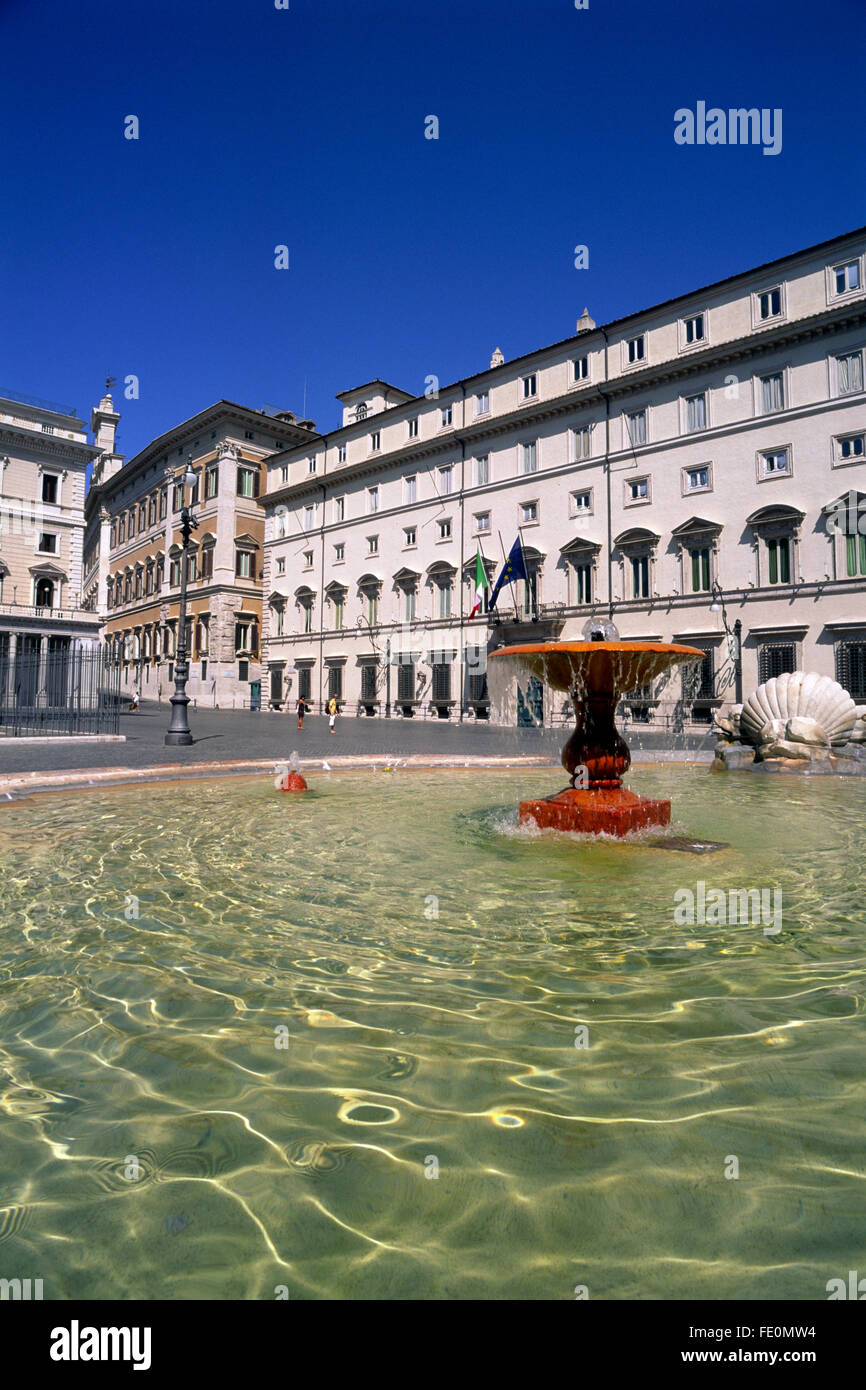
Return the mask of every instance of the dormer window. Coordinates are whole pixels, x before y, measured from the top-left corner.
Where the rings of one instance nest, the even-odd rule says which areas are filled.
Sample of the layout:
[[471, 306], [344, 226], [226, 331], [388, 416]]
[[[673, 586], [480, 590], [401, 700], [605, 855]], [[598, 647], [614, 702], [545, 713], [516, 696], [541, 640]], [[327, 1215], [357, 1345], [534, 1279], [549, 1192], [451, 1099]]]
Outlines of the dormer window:
[[366, 419], [368, 411], [368, 406], [364, 403], [362, 403], [357, 406], [356, 413], [356, 420], [362, 420]]

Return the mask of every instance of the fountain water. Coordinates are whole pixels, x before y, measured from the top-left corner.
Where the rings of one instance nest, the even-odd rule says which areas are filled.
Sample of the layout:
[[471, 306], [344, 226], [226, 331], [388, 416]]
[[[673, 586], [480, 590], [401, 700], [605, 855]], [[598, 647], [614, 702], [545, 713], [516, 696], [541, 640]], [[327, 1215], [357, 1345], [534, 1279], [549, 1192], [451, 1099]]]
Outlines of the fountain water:
[[649, 682], [676, 665], [702, 660], [705, 652], [682, 644], [621, 642], [613, 622], [591, 619], [584, 628], [584, 640], [514, 645], [489, 653], [496, 663], [491, 688], [492, 700], [507, 719], [515, 678], [526, 671], [554, 689], [566, 691], [573, 701], [577, 726], [563, 748], [562, 763], [571, 778], [569, 787], [550, 797], [520, 803], [521, 823], [533, 822], [543, 828], [620, 836], [652, 826], [666, 826], [670, 820], [670, 801], [644, 798], [622, 786], [621, 780], [631, 761], [628, 747], [615, 727], [615, 711], [621, 696]]

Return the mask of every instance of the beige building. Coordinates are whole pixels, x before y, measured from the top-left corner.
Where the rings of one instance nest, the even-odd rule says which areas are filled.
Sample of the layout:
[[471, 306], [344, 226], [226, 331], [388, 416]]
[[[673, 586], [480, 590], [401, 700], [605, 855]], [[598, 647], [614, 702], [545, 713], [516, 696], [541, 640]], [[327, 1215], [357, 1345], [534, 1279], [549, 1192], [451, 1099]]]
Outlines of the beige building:
[[82, 566], [86, 470], [96, 451], [74, 409], [7, 392], [0, 392], [0, 666], [5, 672], [4, 690], [14, 691], [16, 669], [24, 684], [15, 697], [24, 704], [46, 697], [46, 669], [55, 683], [65, 670], [66, 657], [73, 648], [86, 649], [98, 646], [99, 624], [82, 600]]
[[[456, 718], [486, 714], [486, 654], [504, 640], [579, 637], [589, 616], [612, 614], [622, 638], [685, 641], [707, 653], [698, 679], [635, 693], [634, 716], [675, 725], [707, 724], [713, 708], [734, 698], [734, 659], [714, 592], [720, 589], [729, 630], [742, 624], [742, 676], [746, 693], [770, 674], [802, 667], [838, 677], [859, 701], [866, 700], [866, 401], [864, 386], [866, 230], [861, 229], [601, 326], [584, 311], [575, 335], [507, 362], [498, 348], [486, 369], [424, 397], [375, 380], [341, 395], [343, 424], [267, 459], [264, 546], [264, 654], [272, 704], [306, 693], [315, 703], [337, 692], [349, 711]], [[519, 533], [529, 576], [499, 597], [498, 622], [488, 612], [471, 619], [477, 547], [492, 578]], [[544, 718], [564, 718], [563, 697], [545, 697]], [[542, 694], [530, 688], [526, 705], [542, 713]]]
[[239, 707], [250, 701], [252, 684], [262, 678], [260, 657], [263, 518], [257, 499], [262, 488], [264, 460], [276, 450], [311, 436], [312, 422], [298, 422], [289, 411], [272, 415], [222, 400], [159, 437], [128, 461], [116, 452], [116, 427], [120, 417], [108, 392], [92, 415], [92, 430], [101, 454], [95, 465], [86, 503], [87, 526], [84, 553], [84, 602], [101, 621], [103, 638], [120, 672], [122, 691], [139, 690], [142, 698], [167, 701], [172, 692], [178, 635], [181, 559], [180, 511], [185, 499], [180, 479], [189, 463], [197, 477], [191, 498], [198, 526], [192, 533], [187, 576], [187, 651], [191, 670], [186, 690], [192, 699], [212, 706]]

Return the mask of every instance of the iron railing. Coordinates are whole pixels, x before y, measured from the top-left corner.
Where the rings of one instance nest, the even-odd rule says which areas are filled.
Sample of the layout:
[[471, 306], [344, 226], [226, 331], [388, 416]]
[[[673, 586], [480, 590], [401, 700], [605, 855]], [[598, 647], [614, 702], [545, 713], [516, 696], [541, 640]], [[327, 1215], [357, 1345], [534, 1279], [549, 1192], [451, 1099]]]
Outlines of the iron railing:
[[0, 737], [89, 734], [118, 734], [121, 707], [120, 668], [109, 664], [103, 649], [87, 649], [71, 644], [50, 647], [41, 653], [11, 655], [0, 651]]

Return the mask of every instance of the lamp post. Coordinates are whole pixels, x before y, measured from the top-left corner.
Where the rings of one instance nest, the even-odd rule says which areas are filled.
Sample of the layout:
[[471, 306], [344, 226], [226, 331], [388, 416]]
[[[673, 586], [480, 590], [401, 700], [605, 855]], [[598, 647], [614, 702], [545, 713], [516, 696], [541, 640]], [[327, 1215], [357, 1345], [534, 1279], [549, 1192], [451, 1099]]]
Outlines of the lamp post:
[[191, 488], [197, 483], [190, 456], [181, 481], [182, 495], [184, 502], [181, 512], [181, 526], [182, 542], [178, 637], [175, 670], [175, 690], [170, 699], [172, 707], [171, 721], [164, 741], [166, 745], [188, 745], [193, 743], [193, 737], [189, 727], [188, 712], [189, 697], [185, 691], [189, 672], [186, 641], [186, 597], [189, 542], [191, 531], [197, 527], [198, 521], [185, 501], [187, 487]]
[[734, 668], [735, 686], [735, 703], [743, 704], [742, 665], [742, 623], [738, 617], [735, 621], [732, 630], [729, 626], [723, 592], [717, 580], [714, 580], [711, 588], [712, 600], [710, 612], [721, 612], [728, 645], [728, 652]]

